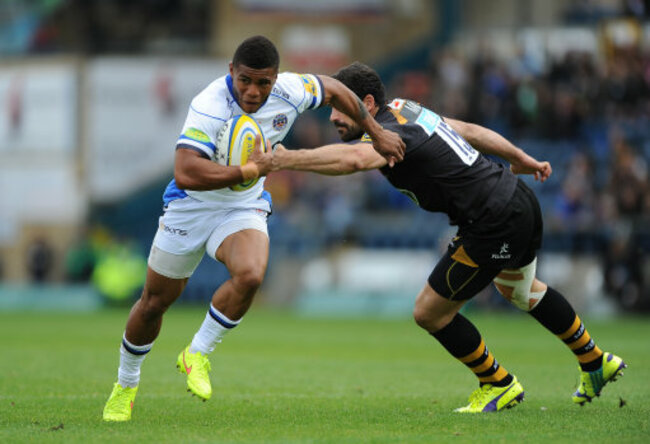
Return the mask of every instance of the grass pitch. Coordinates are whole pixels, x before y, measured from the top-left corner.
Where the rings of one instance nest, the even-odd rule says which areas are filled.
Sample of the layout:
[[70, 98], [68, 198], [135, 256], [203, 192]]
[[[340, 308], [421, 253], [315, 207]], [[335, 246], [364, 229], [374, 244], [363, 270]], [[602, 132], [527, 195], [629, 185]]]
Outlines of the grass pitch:
[[605, 388], [602, 396], [583, 409], [572, 404], [570, 397], [578, 381], [577, 363], [566, 347], [526, 315], [469, 313], [468, 317], [478, 326], [492, 352], [505, 367], [518, 376], [526, 391], [526, 402], [500, 414], [460, 415], [451, 411], [464, 403], [476, 384], [473, 375], [410, 320], [311, 319], [253, 308], [242, 324], [211, 354], [214, 398], [204, 403], [186, 393], [184, 377], [175, 371], [175, 358], [201, 323], [206, 310], [172, 307], [164, 322], [162, 333], [145, 362], [131, 423], [102, 423], [101, 413], [117, 373], [119, 343], [128, 311], [116, 310], [87, 314], [0, 313], [0, 442], [213, 442], [312, 443], [405, 442], [650, 442], [650, 323], [648, 318], [586, 321], [587, 327], [602, 349], [617, 353], [630, 365], [623, 378]]

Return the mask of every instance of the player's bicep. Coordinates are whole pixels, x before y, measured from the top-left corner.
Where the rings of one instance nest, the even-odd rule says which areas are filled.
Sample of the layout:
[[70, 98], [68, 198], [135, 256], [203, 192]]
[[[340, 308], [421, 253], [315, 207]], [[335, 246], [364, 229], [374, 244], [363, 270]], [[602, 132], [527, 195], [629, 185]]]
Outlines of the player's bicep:
[[199, 153], [204, 157], [210, 159], [213, 157], [216, 150], [216, 137], [219, 130], [225, 123], [225, 119], [199, 112], [192, 105], [189, 111], [181, 133], [176, 144], [176, 148], [183, 148], [193, 150]]

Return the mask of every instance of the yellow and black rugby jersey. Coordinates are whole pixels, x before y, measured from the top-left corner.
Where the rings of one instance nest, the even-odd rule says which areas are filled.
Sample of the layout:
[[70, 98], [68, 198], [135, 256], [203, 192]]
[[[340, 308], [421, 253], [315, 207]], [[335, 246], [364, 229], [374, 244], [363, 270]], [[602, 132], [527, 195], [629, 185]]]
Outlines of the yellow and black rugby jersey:
[[[385, 166], [380, 170], [393, 186], [408, 196], [422, 208], [429, 211], [447, 213], [452, 224], [463, 225], [470, 224], [490, 214], [497, 215], [506, 205], [514, 193], [517, 181], [516, 177], [508, 168], [485, 157], [471, 146], [436, 113], [412, 101], [396, 99], [380, 109], [375, 118], [383, 127], [398, 133], [406, 144], [405, 159], [392, 168]], [[360, 141], [368, 140], [366, 134]]]

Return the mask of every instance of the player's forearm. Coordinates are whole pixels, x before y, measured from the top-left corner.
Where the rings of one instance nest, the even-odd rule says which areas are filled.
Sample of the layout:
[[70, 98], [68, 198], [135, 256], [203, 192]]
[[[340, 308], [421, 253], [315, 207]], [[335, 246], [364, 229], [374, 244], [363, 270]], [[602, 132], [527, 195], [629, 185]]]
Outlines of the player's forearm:
[[473, 147], [482, 153], [486, 154], [495, 155], [511, 163], [515, 163], [525, 153], [519, 148], [518, 148], [505, 138], [499, 134], [487, 128], [474, 124], [446, 118], [444, 120]]
[[[194, 154], [194, 152], [187, 150], [179, 149], [177, 151], [174, 171], [174, 175], [177, 186], [181, 189], [188, 190], [202, 191], [219, 189], [238, 184], [246, 180], [242, 171], [242, 167], [236, 166], [223, 166], [204, 158]], [[189, 152], [182, 153], [181, 151], [189, 151]]]
[[360, 126], [373, 138], [382, 128], [369, 113], [360, 98], [342, 83], [328, 76], [320, 76], [325, 92], [325, 97], [324, 102], [328, 104], [350, 117]]
[[312, 172], [325, 175], [340, 175], [351, 174], [355, 172], [373, 168], [374, 166], [368, 162], [360, 155], [358, 150], [348, 145], [336, 144], [313, 149], [289, 150], [283, 149], [276, 152], [273, 157], [273, 170], [291, 170]]

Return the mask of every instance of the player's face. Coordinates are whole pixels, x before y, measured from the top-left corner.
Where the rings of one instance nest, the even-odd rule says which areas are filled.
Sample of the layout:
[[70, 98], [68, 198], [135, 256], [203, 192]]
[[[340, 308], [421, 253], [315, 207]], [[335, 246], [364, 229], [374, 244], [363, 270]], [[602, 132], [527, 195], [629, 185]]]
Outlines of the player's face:
[[352, 118], [332, 107], [332, 111], [329, 119], [336, 127], [338, 133], [341, 140], [347, 142], [360, 138], [363, 134], [363, 129], [357, 124], [356, 124]]
[[233, 91], [240, 106], [245, 113], [254, 113], [262, 106], [267, 99], [277, 78], [278, 73], [276, 68], [254, 69], [241, 64], [237, 66], [233, 66], [231, 62], [230, 67], [230, 73], [233, 80]]

